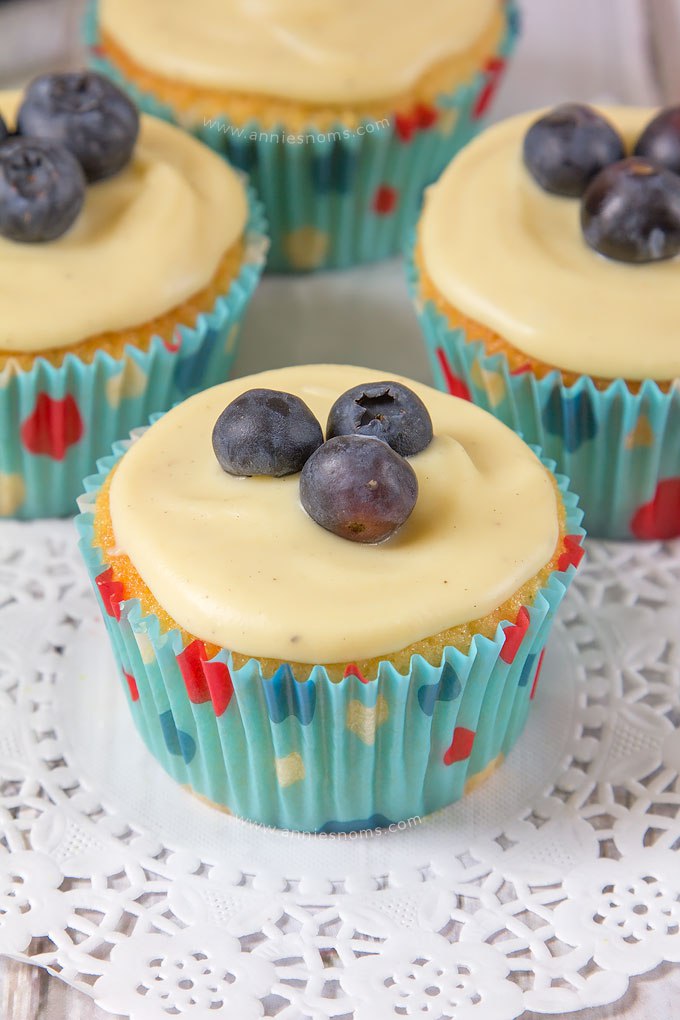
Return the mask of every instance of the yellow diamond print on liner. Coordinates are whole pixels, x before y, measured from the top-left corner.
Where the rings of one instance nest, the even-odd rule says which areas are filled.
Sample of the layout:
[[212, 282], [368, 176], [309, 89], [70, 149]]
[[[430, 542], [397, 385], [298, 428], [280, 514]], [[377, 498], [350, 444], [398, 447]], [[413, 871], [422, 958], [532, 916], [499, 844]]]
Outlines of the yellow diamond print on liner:
[[260, 235], [256, 235], [247, 239], [246, 246], [245, 260], [250, 263], [255, 262], [264, 262], [269, 248], [269, 239]]
[[327, 233], [310, 226], [305, 226], [289, 233], [285, 238], [284, 245], [287, 257], [292, 266], [301, 270], [309, 270], [318, 267], [325, 259], [329, 243], [329, 237]]
[[152, 644], [146, 633], [141, 632], [135, 632], [135, 637], [143, 664], [150, 664], [155, 661], [156, 655]]
[[228, 807], [212, 800], [206, 796], [196, 791], [189, 784], [181, 784], [182, 789], [210, 808], [221, 812], [224, 814], [231, 816], [232, 812]]
[[107, 400], [111, 407], [117, 408], [123, 399], [137, 397], [143, 393], [147, 384], [147, 375], [132, 358], [126, 358], [123, 369], [106, 382], [106, 392]]
[[293, 752], [282, 758], [275, 759], [275, 765], [278, 783], [282, 787], [286, 787], [305, 779], [305, 767], [301, 755], [297, 752]]
[[0, 389], [5, 389], [10, 383], [13, 378], [18, 374], [20, 370], [16, 361], [10, 358], [0, 372]]
[[234, 323], [228, 333], [224, 349], [225, 354], [230, 355], [233, 351], [237, 342], [239, 333], [240, 325], [239, 323]]
[[642, 414], [635, 426], [626, 436], [625, 445], [627, 449], [632, 449], [638, 447], [648, 447], [653, 445], [655, 437], [654, 432], [648, 417]]
[[376, 729], [389, 718], [389, 709], [387, 701], [384, 696], [379, 695], [374, 706], [365, 706], [358, 700], [351, 701], [348, 706], [346, 721], [347, 728], [366, 744], [371, 746], [375, 741]]
[[458, 111], [452, 108], [439, 111], [439, 117], [437, 123], [437, 131], [444, 136], [450, 135], [453, 131], [458, 120]]
[[466, 795], [473, 792], [486, 781], [489, 777], [503, 762], [505, 754], [501, 753], [479, 772], [475, 773], [467, 779], [464, 788], [464, 792]]
[[479, 363], [475, 362], [472, 367], [471, 374], [472, 379], [475, 385], [485, 390], [491, 403], [494, 407], [501, 403], [505, 395], [506, 390], [504, 381], [500, 373], [483, 368]]
[[10, 474], [0, 473], [0, 516], [4, 517], [13, 516], [17, 511], [23, 502], [25, 497], [25, 484], [22, 476], [18, 474]]

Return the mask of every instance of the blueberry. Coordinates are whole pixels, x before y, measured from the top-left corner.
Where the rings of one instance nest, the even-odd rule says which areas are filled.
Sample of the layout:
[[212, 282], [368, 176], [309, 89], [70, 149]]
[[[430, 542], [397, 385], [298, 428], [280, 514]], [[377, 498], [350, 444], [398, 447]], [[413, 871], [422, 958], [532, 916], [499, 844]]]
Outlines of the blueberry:
[[569, 103], [560, 105], [531, 125], [524, 139], [523, 153], [525, 165], [536, 182], [546, 191], [574, 198], [582, 195], [589, 181], [604, 167], [623, 158], [625, 154], [623, 142], [617, 131], [599, 113], [587, 106]]
[[14, 137], [0, 144], [0, 235], [18, 242], [40, 242], [52, 240], [67, 232], [81, 211], [85, 197], [86, 184], [80, 164], [66, 148], [50, 141], [34, 138]]
[[583, 197], [581, 207], [581, 224], [587, 243], [598, 252], [612, 259], [629, 263], [643, 263], [671, 258], [680, 252], [680, 177], [657, 165], [639, 157], [630, 157], [602, 170], [591, 183]]
[[378, 543], [391, 536], [407, 520], [415, 505], [418, 492], [417, 477], [410, 464], [385, 443], [366, 436], [350, 435], [331, 438], [312, 454], [303, 469], [300, 479], [300, 496], [303, 507], [313, 520], [327, 530], [343, 538], [362, 543]]
[[241, 476], [266, 475], [278, 477], [299, 472], [310, 456], [324, 442], [321, 426], [307, 405], [298, 397], [289, 393], [258, 387], [245, 392], [230, 403], [220, 415], [214, 427], [212, 438], [214, 452], [222, 468], [228, 473]]
[[634, 150], [634, 155], [643, 157], [661, 165], [675, 173], [680, 174], [680, 106], [665, 108], [649, 123], [638, 140]]
[[139, 116], [136, 108], [124, 93], [106, 78], [93, 72], [47, 74], [36, 79], [29, 85], [19, 111], [17, 121], [20, 134], [37, 136], [63, 144], [74, 154], [81, 164], [89, 182], [93, 182], [118, 173], [130, 160], [139, 130]]
[[0, 113], [0, 143], [8, 137], [9, 133], [8, 129], [4, 120]]
[[411, 390], [400, 383], [388, 381], [356, 386], [342, 394], [334, 403], [329, 414], [326, 432], [327, 438], [343, 435], [362, 435], [381, 439], [402, 456], [411, 456], [424, 450], [432, 440], [433, 432], [431, 418], [423, 401]]

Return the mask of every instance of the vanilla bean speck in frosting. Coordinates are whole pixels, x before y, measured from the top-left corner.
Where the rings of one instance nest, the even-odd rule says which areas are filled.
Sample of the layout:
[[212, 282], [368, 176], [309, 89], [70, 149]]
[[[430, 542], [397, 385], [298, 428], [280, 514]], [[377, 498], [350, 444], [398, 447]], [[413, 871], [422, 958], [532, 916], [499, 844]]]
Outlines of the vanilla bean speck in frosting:
[[[247, 221], [247, 198], [241, 178], [219, 156], [185, 133], [157, 119], [142, 116], [140, 133], [131, 162], [120, 172], [87, 188], [84, 206], [71, 229], [56, 240], [40, 244], [23, 244], [0, 238], [0, 351], [28, 352], [61, 348], [103, 333], [126, 329], [149, 321], [186, 301], [210, 283], [225, 253], [241, 238]], [[11, 127], [20, 98], [20, 93], [0, 93], [0, 111]]]
[[553, 478], [521, 439], [486, 412], [468, 403], [404, 379], [425, 403], [433, 421], [434, 439], [423, 451], [408, 459], [418, 478], [418, 499], [412, 514], [397, 534], [379, 545], [357, 545], [326, 531], [307, 516], [300, 503], [298, 474], [281, 477], [235, 477], [221, 469], [212, 447], [212, 429], [220, 413], [237, 395], [256, 386], [287, 391], [302, 398], [323, 425], [338, 395], [356, 385], [387, 378], [384, 373], [348, 366], [315, 365], [275, 370], [222, 384], [185, 401], [154, 424], [127, 450], [112, 478], [109, 501], [117, 554], [126, 554], [160, 605], [188, 633], [246, 655], [312, 663], [341, 662], [385, 655], [455, 625], [476, 619], [496, 609], [551, 560], [560, 534], [557, 499]]
[[[522, 144], [528, 128], [541, 114], [520, 115], [491, 127], [466, 147], [427, 193], [419, 230], [419, 250], [424, 269], [441, 296], [462, 315], [490, 329], [526, 355], [565, 370], [606, 379], [671, 380], [680, 377], [680, 262], [677, 258], [641, 265], [606, 259], [587, 245], [580, 224], [580, 200], [547, 193], [533, 180], [522, 160]], [[622, 135], [629, 151], [656, 112], [646, 108], [599, 108]]]
[[497, 0], [318, 0], [181, 0], [100, 0], [100, 24], [140, 64], [166, 77], [208, 87], [316, 102], [347, 103], [386, 98], [408, 89], [434, 64], [464, 52], [478, 40], [501, 7]]

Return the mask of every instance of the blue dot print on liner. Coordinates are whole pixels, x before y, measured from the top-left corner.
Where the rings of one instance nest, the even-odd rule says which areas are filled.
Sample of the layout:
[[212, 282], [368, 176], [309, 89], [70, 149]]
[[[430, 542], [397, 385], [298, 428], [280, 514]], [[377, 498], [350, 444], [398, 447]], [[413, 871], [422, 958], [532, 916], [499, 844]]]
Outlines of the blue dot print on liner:
[[537, 657], [537, 653], [530, 653], [527, 657], [523, 665], [518, 683], [518, 687], [525, 687], [529, 681], [529, 680], [532, 675], [534, 667]]
[[171, 709], [160, 715], [159, 719], [166, 747], [170, 754], [182, 757], [186, 764], [190, 764], [196, 753], [196, 745], [194, 740], [188, 733], [177, 729]]
[[572, 397], [563, 396], [558, 388], [553, 388], [543, 411], [543, 423], [549, 433], [563, 437], [566, 448], [570, 452], [577, 450], [581, 445], [595, 436], [597, 432], [597, 422], [594, 409], [590, 395], [585, 390]]
[[345, 821], [330, 821], [323, 824], [317, 831], [321, 833], [340, 833], [365, 830], [388, 829], [390, 825], [395, 824], [392, 820], [381, 814], [375, 814], [365, 819], [360, 819]]
[[251, 172], [257, 161], [257, 147], [254, 139], [248, 139], [244, 141], [234, 141], [232, 137], [229, 147], [229, 160], [233, 166], [246, 172]]
[[519, 9], [515, 7], [511, 7], [509, 13], [508, 21], [509, 29], [512, 33], [517, 34], [522, 30], [522, 17]]
[[200, 386], [204, 378], [207, 367], [215, 345], [215, 335], [207, 337], [195, 353], [180, 359], [177, 364], [174, 375], [175, 384], [182, 393], [186, 394]]
[[421, 686], [418, 691], [418, 701], [423, 712], [429, 716], [433, 715], [435, 707], [437, 701], [452, 701], [461, 695], [462, 687], [453, 667], [449, 663], [445, 663], [439, 683]]
[[281, 723], [292, 715], [296, 717], [302, 725], [308, 725], [313, 719], [316, 707], [316, 687], [313, 681], [300, 682], [296, 681], [289, 666], [285, 664], [276, 671], [271, 680], [264, 680], [264, 690], [268, 713], [272, 723]]
[[344, 194], [350, 191], [356, 171], [357, 161], [355, 154], [345, 146], [336, 144], [328, 151], [321, 155], [314, 158], [311, 164], [311, 176], [314, 190], [323, 194], [332, 191]]

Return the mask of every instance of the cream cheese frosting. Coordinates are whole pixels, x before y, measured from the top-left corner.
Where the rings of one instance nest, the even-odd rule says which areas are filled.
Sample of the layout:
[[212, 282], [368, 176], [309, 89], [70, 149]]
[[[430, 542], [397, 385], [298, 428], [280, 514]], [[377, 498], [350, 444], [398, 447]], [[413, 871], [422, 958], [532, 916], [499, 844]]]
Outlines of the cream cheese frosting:
[[212, 427], [224, 407], [239, 394], [255, 386], [281, 389], [301, 396], [324, 426], [331, 406], [340, 393], [363, 382], [396, 377], [357, 367], [320, 365], [275, 370], [222, 384], [185, 401], [149, 428], [126, 452], [111, 481], [110, 506], [117, 553], [126, 553], [159, 604], [189, 633], [242, 654], [309, 663], [347, 662], [389, 654], [457, 624], [474, 620], [496, 609], [545, 566], [554, 554], [559, 534], [557, 499], [552, 479], [531, 450], [504, 425], [474, 405], [404, 379], [425, 402], [433, 420], [434, 438], [428, 449], [409, 459], [419, 481], [419, 497], [412, 515], [398, 533], [382, 545], [357, 545], [325, 531], [305, 514], [299, 500], [299, 476], [236, 478], [222, 471], [212, 450]]
[[[120, 174], [87, 187], [84, 207], [73, 227], [58, 240], [40, 244], [20, 244], [0, 237], [0, 351], [29, 352], [69, 346], [93, 336], [143, 324], [189, 299], [212, 280], [224, 255], [243, 234], [247, 218], [247, 199], [241, 180], [222, 158], [183, 132], [159, 120], [144, 116], [132, 161]], [[0, 112], [12, 123], [20, 97], [19, 93], [0, 93]]]
[[[420, 249], [426, 272], [444, 298], [461, 313], [496, 332], [516, 348], [541, 361], [573, 372], [605, 378], [672, 380], [680, 376], [680, 260], [634, 265], [607, 259], [593, 251], [583, 239], [580, 224], [580, 200], [552, 195], [539, 188], [522, 163], [522, 144], [525, 133], [539, 113], [515, 117], [494, 126], [468, 145], [452, 162], [437, 183], [428, 190], [420, 227]], [[619, 130], [629, 150], [656, 111], [636, 108], [600, 108]]]
[[464, 53], [481, 35], [500, 6], [496, 0], [251, 0], [100, 0], [100, 24], [136, 62], [171, 79], [222, 90], [247, 92], [304, 101], [340, 103], [378, 99], [400, 94], [442, 59]]

